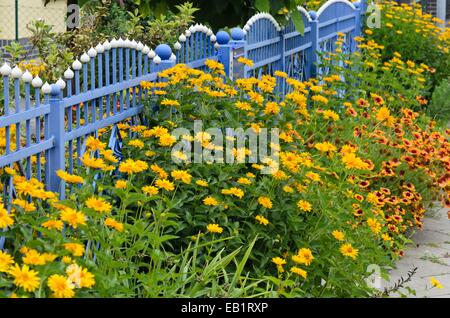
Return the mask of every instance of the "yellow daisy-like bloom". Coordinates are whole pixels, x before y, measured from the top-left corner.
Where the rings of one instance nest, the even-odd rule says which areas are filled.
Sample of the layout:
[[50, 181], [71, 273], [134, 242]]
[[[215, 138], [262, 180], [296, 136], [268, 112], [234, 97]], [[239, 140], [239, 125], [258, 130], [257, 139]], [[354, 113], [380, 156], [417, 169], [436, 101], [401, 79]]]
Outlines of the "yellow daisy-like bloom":
[[221, 227], [217, 224], [208, 224], [207, 227], [208, 232], [212, 233], [216, 233], [221, 234], [223, 232], [223, 228]]
[[303, 264], [307, 266], [309, 266], [312, 262], [314, 258], [314, 257], [311, 250], [307, 248], [302, 248], [298, 251], [297, 255], [293, 255], [292, 258], [293, 261], [299, 264]]
[[155, 185], [159, 188], [164, 189], [167, 191], [171, 191], [175, 190], [175, 185], [170, 181], [166, 179], [158, 179], [155, 181]]
[[198, 180], [197, 179], [196, 184], [203, 187], [207, 187], [209, 186], [208, 182], [207, 182], [203, 180]]
[[80, 159], [83, 164], [87, 167], [95, 169], [105, 169], [106, 167], [106, 165], [103, 159], [99, 158], [95, 158], [90, 156], [89, 153], [86, 152]]
[[89, 151], [93, 151], [102, 150], [106, 148], [106, 144], [97, 139], [92, 136], [89, 136], [86, 140], [86, 147]]
[[209, 206], [217, 206], [219, 204], [217, 200], [214, 198], [210, 196], [207, 197], [203, 199], [203, 204]]
[[286, 264], [286, 260], [285, 260], [282, 258], [278, 257], [274, 257], [273, 259], [272, 257], [272, 262], [278, 266], [281, 266]]
[[85, 202], [87, 207], [92, 209], [100, 213], [107, 213], [111, 212], [112, 208], [112, 206], [110, 203], [106, 202], [104, 198], [101, 198], [91, 197]]
[[75, 285], [70, 281], [68, 277], [61, 275], [55, 274], [50, 276], [48, 280], [47, 285], [53, 293], [52, 296], [56, 298], [71, 298], [75, 296], [75, 292], [74, 291]]
[[320, 143], [316, 143], [314, 147], [318, 150], [322, 152], [335, 152], [337, 150], [336, 146], [335, 146], [329, 142], [324, 142]]
[[134, 173], [139, 173], [144, 171], [148, 169], [148, 165], [146, 162], [139, 160], [128, 159], [120, 163], [119, 167], [119, 171], [123, 173], [133, 174]]
[[268, 102], [265, 107], [264, 112], [265, 115], [269, 115], [271, 114], [275, 115], [279, 113], [280, 112], [280, 108], [277, 103], [273, 102]]
[[342, 231], [336, 230], [335, 229], [332, 233], [332, 235], [335, 239], [339, 241], [343, 241], [345, 239], [345, 235]]
[[84, 253], [84, 245], [77, 243], [66, 243], [62, 246], [65, 246], [63, 247], [74, 255], [72, 256], [82, 256]]
[[142, 189], [143, 193], [148, 194], [146, 195], [152, 196], [158, 194], [159, 191], [157, 187], [153, 186], [144, 186]]
[[444, 287], [435, 277], [431, 277], [430, 280], [431, 283], [433, 287], [440, 289], [444, 288]]
[[252, 60], [242, 57], [239, 57], [237, 61], [240, 63], [241, 63], [249, 67], [252, 67], [254, 64]]
[[35, 266], [39, 265], [43, 265], [46, 263], [46, 259], [37, 251], [33, 249], [31, 249], [27, 251], [22, 259], [23, 263], [29, 265], [35, 265]]
[[144, 148], [144, 142], [138, 139], [135, 139], [128, 142], [128, 144], [129, 146], [140, 149]]
[[113, 228], [119, 232], [122, 232], [124, 229], [124, 224], [117, 221], [112, 218], [106, 218], [104, 222], [105, 226], [112, 228]]
[[[79, 227], [78, 226], [82, 225], [86, 225], [86, 216], [82, 212], [78, 212], [73, 209], [66, 207], [61, 211], [60, 216], [60, 220], [65, 222], [67, 223], [75, 229]], [[51, 222], [46, 224], [47, 226], [58, 227], [61, 225], [55, 221], [54, 222], [48, 221], [46, 222]], [[62, 225], [61, 228], [62, 230]]]
[[345, 256], [350, 257], [354, 259], [356, 259], [356, 258], [358, 254], [358, 249], [355, 249], [350, 243], [346, 243], [346, 244], [341, 245], [340, 250], [341, 254]]
[[61, 231], [64, 225], [64, 224], [62, 221], [58, 220], [49, 220], [42, 223], [42, 227], [46, 227], [45, 228], [50, 230], [54, 229], [60, 231]]
[[190, 185], [192, 177], [187, 171], [181, 170], [175, 170], [171, 172], [171, 176], [176, 180], [180, 180], [185, 183]]
[[115, 188], [120, 189], [125, 189], [127, 186], [127, 181], [125, 180], [117, 180], [115, 184]]
[[176, 106], [174, 107], [180, 106], [180, 103], [178, 101], [169, 99], [164, 99], [161, 101], [161, 105], [168, 106]]
[[12, 256], [5, 252], [1, 251], [0, 252], [0, 272], [8, 272], [8, 271], [10, 267], [14, 262]]
[[26, 292], [33, 292], [38, 288], [40, 283], [40, 279], [37, 271], [30, 270], [28, 265], [23, 265], [22, 268], [16, 264], [10, 269], [9, 273], [14, 279], [14, 284], [19, 287], [23, 288]]
[[257, 215], [255, 218], [260, 224], [265, 226], [269, 224], [269, 220], [265, 218], [265, 217], [261, 215]]
[[36, 207], [34, 203], [33, 202], [29, 202], [25, 200], [20, 199], [16, 199], [12, 201], [12, 203], [20, 207], [26, 212], [32, 212], [36, 211]]
[[297, 203], [297, 207], [301, 210], [307, 212], [311, 211], [312, 209], [312, 205], [308, 202], [304, 200], [299, 200]]
[[150, 169], [158, 175], [160, 179], [166, 179], [168, 177], [168, 173], [162, 168], [155, 164], [154, 164], [150, 166]]
[[70, 174], [62, 170], [57, 170], [56, 175], [63, 180], [68, 183], [78, 184], [82, 184], [84, 183], [84, 179], [81, 177], [76, 175]]
[[249, 178], [242, 177], [237, 180], [237, 181], [239, 184], [250, 185], [252, 183], [251, 180], [247, 179]]
[[164, 134], [159, 137], [159, 142], [158, 144], [163, 147], [169, 147], [173, 145], [176, 141], [177, 140], [176, 137], [169, 134]]
[[94, 276], [92, 273], [88, 272], [88, 270], [74, 263], [74, 264], [69, 265], [66, 269], [66, 274], [67, 274], [70, 281], [74, 284], [76, 288], [90, 288], [95, 285], [95, 281]]
[[339, 120], [339, 116], [336, 112], [329, 110], [324, 110], [322, 114], [323, 118], [326, 119], [332, 119], [330, 120], [335, 121]]
[[271, 209], [273, 205], [272, 202], [270, 198], [265, 196], [262, 196], [258, 198], [258, 203], [264, 207], [268, 209]]
[[222, 194], [227, 195], [233, 195], [239, 198], [242, 198], [244, 195], [245, 194], [244, 191], [238, 188], [234, 187], [233, 187], [229, 189], [222, 189], [221, 192]]
[[291, 272], [296, 274], [304, 278], [305, 280], [307, 277], [307, 272], [304, 270], [300, 268], [296, 267], [292, 267], [290, 270]]

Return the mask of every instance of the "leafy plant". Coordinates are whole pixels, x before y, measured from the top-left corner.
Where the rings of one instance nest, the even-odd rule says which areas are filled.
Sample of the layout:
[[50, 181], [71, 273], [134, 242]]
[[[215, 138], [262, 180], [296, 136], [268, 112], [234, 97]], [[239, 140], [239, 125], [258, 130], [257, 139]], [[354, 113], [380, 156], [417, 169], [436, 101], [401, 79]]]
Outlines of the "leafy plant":
[[450, 78], [442, 81], [436, 88], [432, 96], [430, 104], [427, 109], [427, 113], [433, 118], [443, 123], [443, 125], [447, 125], [450, 118]]

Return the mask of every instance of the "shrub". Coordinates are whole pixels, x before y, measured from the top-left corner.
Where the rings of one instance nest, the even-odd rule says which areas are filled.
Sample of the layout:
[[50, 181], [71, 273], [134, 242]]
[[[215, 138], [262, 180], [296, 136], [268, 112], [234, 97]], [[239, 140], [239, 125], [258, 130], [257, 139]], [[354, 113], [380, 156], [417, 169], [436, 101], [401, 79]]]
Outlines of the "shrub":
[[442, 81], [440, 85], [436, 88], [432, 96], [431, 102], [429, 107], [426, 112], [433, 118], [440, 121], [445, 125], [447, 125], [450, 118], [450, 77], [449, 79]]
[[400, 53], [407, 62], [409, 60], [417, 64], [423, 63], [430, 66], [433, 71], [431, 75], [432, 83], [430, 93], [425, 97], [429, 98], [434, 90], [442, 80], [450, 77], [450, 30], [448, 27], [444, 33], [436, 22], [444, 23], [443, 21], [439, 21], [431, 15], [422, 13], [420, 5], [411, 6], [406, 4], [399, 5], [393, 1], [382, 1], [381, 8], [382, 15], [381, 20], [382, 24], [381, 28], [371, 29], [366, 32], [372, 39], [385, 47], [381, 52], [383, 61], [391, 60], [396, 52]]

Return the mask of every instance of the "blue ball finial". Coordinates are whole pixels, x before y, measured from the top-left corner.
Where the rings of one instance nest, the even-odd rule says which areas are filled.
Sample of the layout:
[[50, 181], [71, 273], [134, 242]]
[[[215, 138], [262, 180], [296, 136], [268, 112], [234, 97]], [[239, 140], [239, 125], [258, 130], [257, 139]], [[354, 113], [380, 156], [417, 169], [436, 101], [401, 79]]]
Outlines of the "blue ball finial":
[[156, 47], [155, 52], [161, 59], [162, 60], [169, 60], [172, 54], [172, 51], [169, 45], [165, 44], [161, 44]]
[[219, 45], [223, 45], [227, 44], [230, 40], [230, 37], [228, 33], [224, 31], [219, 31], [216, 35], [217, 42]]
[[317, 19], [317, 13], [314, 11], [309, 11], [308, 13], [313, 21]]
[[61, 91], [61, 87], [57, 84], [50, 84], [51, 88], [50, 95], [53, 96], [59, 96], [59, 95]]
[[245, 35], [244, 31], [240, 28], [236, 27], [231, 30], [231, 36], [234, 41], [242, 41], [244, 39]]

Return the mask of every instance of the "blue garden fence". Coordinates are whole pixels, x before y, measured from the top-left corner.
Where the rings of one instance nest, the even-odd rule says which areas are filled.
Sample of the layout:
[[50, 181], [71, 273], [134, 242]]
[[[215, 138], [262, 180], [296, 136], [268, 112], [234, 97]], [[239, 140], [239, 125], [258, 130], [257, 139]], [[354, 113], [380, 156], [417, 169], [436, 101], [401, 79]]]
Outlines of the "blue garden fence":
[[[125, 120], [131, 120], [132, 125], [138, 124], [143, 105], [150, 92], [139, 88], [141, 81], [158, 82], [157, 73], [178, 63], [184, 63], [193, 68], [204, 69], [206, 59], [212, 59], [224, 63], [227, 76], [231, 78], [272, 74], [278, 70], [286, 72], [289, 76], [301, 80], [306, 80], [322, 71], [318, 67], [320, 52], [333, 51], [338, 32], [345, 33], [345, 47], [350, 53], [356, 49], [353, 38], [361, 34], [361, 17], [365, 11], [365, 1], [352, 3], [346, 0], [331, 0], [315, 12], [299, 7], [305, 26], [304, 36], [297, 32], [292, 21], [282, 28], [268, 13], [260, 13], [251, 18], [243, 29], [234, 28], [230, 35], [222, 30], [215, 35], [208, 27], [196, 24], [184, 32], [173, 46], [174, 51], [166, 44], [159, 45], [154, 51], [144, 44], [122, 39], [107, 41], [90, 49], [75, 61], [57, 82], [51, 85], [16, 67], [12, 68], [5, 63], [0, 69], [3, 97], [3, 107], [0, 111], [0, 136], [3, 140], [0, 144], [0, 168], [15, 165], [26, 178], [34, 177], [43, 182], [48, 189], [64, 196], [64, 185], [55, 172], [61, 169], [73, 174], [81, 164], [80, 159], [84, 152], [86, 139], [90, 136], [97, 136], [100, 129], [113, 126]], [[7, 207], [15, 194], [11, 177], [3, 185], [3, 202]], [[254, 60], [254, 67], [241, 66], [236, 60], [241, 56]], [[117, 129], [111, 129], [109, 146], [117, 144]], [[281, 94], [286, 92], [283, 83], [279, 88]]]

